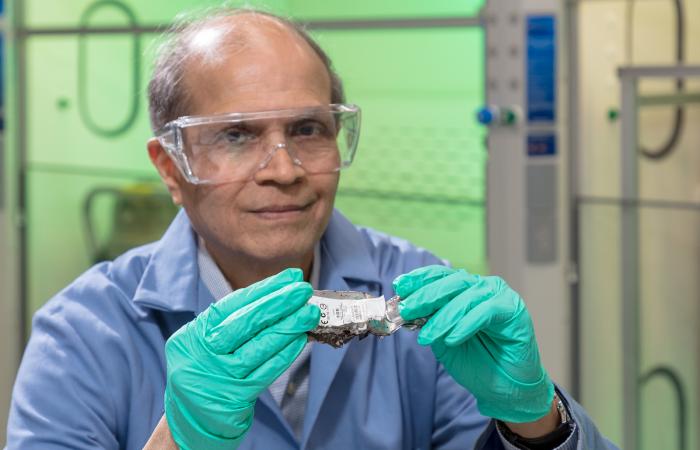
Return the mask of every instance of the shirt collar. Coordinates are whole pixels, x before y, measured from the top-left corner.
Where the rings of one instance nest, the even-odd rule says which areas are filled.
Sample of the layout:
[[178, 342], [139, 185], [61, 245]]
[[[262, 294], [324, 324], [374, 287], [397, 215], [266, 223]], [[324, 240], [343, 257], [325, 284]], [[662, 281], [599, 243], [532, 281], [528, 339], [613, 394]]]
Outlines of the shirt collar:
[[[212, 292], [210, 287], [205, 285], [205, 279], [200, 271], [197, 237], [183, 208], [178, 214], [157, 244], [146, 266], [134, 296], [134, 303], [150, 308], [168, 311], [195, 311], [201, 310], [199, 297], [203, 291], [217, 299], [220, 291]], [[315, 260], [323, 261], [323, 266], [315, 264], [312, 269], [312, 285], [316, 288], [329, 288], [323, 285], [325, 280], [329, 279], [329, 271], [346, 280], [352, 280], [354, 286], [358, 282], [369, 284], [381, 284], [378, 269], [375, 264], [366, 241], [358, 229], [335, 209], [320, 243], [315, 246]], [[225, 288], [230, 292], [230, 286], [226, 283]]]
[[[215, 300], [218, 300], [231, 293], [233, 290], [218, 266], [213, 259], [207, 249], [203, 240], [200, 236], [198, 239], [198, 250], [197, 255], [200, 278]], [[316, 243], [314, 247], [314, 255], [310, 277], [310, 283], [314, 289], [318, 289], [321, 264], [320, 244]]]
[[199, 275], [201, 280], [212, 295], [215, 300], [219, 300], [233, 291], [233, 290], [221, 271], [209, 253], [202, 238], [198, 237], [198, 249], [197, 254]]

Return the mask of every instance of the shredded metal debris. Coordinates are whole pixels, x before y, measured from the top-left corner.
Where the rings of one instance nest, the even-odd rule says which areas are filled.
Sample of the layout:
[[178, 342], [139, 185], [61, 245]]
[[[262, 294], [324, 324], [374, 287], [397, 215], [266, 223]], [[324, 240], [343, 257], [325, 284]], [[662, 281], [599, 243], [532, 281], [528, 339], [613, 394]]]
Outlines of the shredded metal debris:
[[321, 320], [319, 326], [308, 333], [314, 340], [339, 348], [355, 337], [363, 338], [370, 334], [381, 336], [387, 336], [392, 334], [400, 328], [416, 329], [421, 327], [428, 319], [423, 319], [407, 322], [402, 319], [398, 311], [398, 305], [402, 299], [396, 295], [387, 301], [382, 297], [374, 297], [368, 293], [356, 291], [322, 291], [316, 290], [309, 302], [318, 305], [321, 310]]

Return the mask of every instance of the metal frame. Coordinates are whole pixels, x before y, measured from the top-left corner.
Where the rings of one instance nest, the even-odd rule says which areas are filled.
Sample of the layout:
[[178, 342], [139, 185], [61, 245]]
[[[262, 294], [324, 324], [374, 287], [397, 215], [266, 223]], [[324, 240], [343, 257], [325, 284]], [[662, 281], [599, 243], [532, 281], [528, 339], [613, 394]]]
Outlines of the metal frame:
[[[18, 127], [10, 120], [5, 120], [5, 128], [3, 134], [4, 155], [0, 165], [0, 170], [4, 171], [4, 189], [0, 189], [0, 194], [5, 196], [2, 214], [0, 214], [0, 231], [3, 235], [0, 240], [5, 239], [0, 254], [2, 260], [3, 272], [0, 276], [0, 310], [4, 316], [0, 319], [0, 340], [0, 353], [6, 358], [0, 371], [0, 420], [0, 442], [6, 442], [6, 425], [8, 417], [11, 391], [24, 346], [23, 334], [25, 323], [23, 305], [20, 299], [22, 294], [21, 246], [22, 228], [22, 212], [18, 206], [20, 196], [24, 195], [20, 186], [21, 177], [19, 169], [21, 165], [21, 157], [16, 150], [19, 142]], [[5, 86], [14, 86], [20, 74], [19, 55], [19, 48], [12, 45], [16, 39], [15, 26], [21, 14], [20, 1], [6, 2], [1, 26], [4, 36], [6, 73]], [[19, 118], [19, 92], [15, 89], [7, 89], [4, 108], [5, 118], [12, 112], [14, 118]]]
[[[321, 20], [301, 21], [305, 27], [311, 30], [347, 30], [370, 29], [404, 29], [427, 28], [450, 28], [481, 27], [483, 23], [481, 18], [477, 16], [471, 17], [446, 17], [403, 19], [395, 18], [375, 19], [337, 20]], [[107, 27], [57, 27], [35, 28], [25, 28], [18, 30], [17, 35], [23, 37], [34, 35], [73, 35], [102, 34], [127, 34], [164, 33], [171, 29], [166, 25], [143, 25], [145, 26]]]
[[639, 431], [641, 427], [640, 394], [640, 321], [639, 288], [640, 277], [639, 256], [639, 176], [638, 172], [639, 150], [639, 107], [645, 105], [700, 103], [700, 93], [677, 94], [666, 96], [638, 96], [638, 81], [643, 78], [681, 78], [700, 77], [700, 66], [684, 66], [645, 66], [623, 67], [618, 70], [621, 86], [621, 216], [620, 241], [621, 263], [622, 329], [622, 338], [623, 412], [623, 440], [624, 448], [633, 449], [640, 448]]
[[567, 50], [568, 102], [567, 112], [569, 125], [567, 146], [568, 146], [567, 174], [568, 178], [567, 189], [567, 202], [569, 210], [569, 226], [570, 232], [568, 242], [568, 266], [569, 297], [571, 317], [570, 344], [571, 353], [570, 364], [570, 382], [572, 395], [577, 399], [581, 399], [581, 311], [579, 274], [580, 244], [579, 205], [577, 201], [579, 190], [578, 172], [579, 162], [579, 110], [580, 106], [579, 87], [579, 34], [578, 30], [579, 18], [579, 1], [567, 1], [564, 7], [566, 46]]
[[25, 269], [27, 264], [27, 234], [25, 209], [27, 192], [26, 183], [27, 167], [26, 94], [26, 40], [20, 34], [24, 20], [24, 1], [16, 0], [12, 2], [13, 11], [12, 18], [13, 33], [15, 38], [15, 80], [17, 84], [14, 101], [17, 123], [15, 127], [16, 163], [17, 175], [16, 192], [17, 196], [14, 211], [18, 244], [18, 270], [19, 324], [20, 345], [23, 349], [29, 337], [27, 322], [27, 293], [28, 289], [27, 282], [27, 277]]

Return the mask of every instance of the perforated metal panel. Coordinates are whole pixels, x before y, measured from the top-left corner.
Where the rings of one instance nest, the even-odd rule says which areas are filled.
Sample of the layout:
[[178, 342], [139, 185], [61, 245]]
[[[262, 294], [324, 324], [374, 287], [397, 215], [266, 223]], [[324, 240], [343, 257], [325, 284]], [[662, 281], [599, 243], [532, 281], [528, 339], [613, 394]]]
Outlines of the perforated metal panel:
[[[342, 187], [346, 189], [377, 190], [403, 194], [431, 200], [454, 202], [461, 199], [483, 200], [485, 152], [483, 148], [483, 133], [466, 126], [460, 127], [433, 123], [417, 126], [391, 123], [387, 121], [376, 124], [368, 123], [362, 139], [357, 160], [353, 169], [344, 174]], [[425, 118], [412, 118], [405, 122], [422, 122]], [[442, 108], [442, 114], [449, 115], [455, 113]], [[441, 109], [432, 105], [425, 105], [436, 110]], [[414, 108], [419, 109], [423, 105], [417, 104]]]

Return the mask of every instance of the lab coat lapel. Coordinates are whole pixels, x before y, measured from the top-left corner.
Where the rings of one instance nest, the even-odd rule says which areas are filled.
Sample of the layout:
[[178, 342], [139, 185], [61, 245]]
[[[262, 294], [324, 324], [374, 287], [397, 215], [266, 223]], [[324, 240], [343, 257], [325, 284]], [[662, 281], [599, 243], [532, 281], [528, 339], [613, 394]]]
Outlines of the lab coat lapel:
[[296, 442], [296, 438], [294, 435], [293, 431], [285, 418], [279, 406], [268, 389], [266, 389], [258, 398], [259, 405], [256, 405], [256, 408], [267, 408], [272, 415], [277, 421], [277, 425], [285, 431], [291, 442]]

